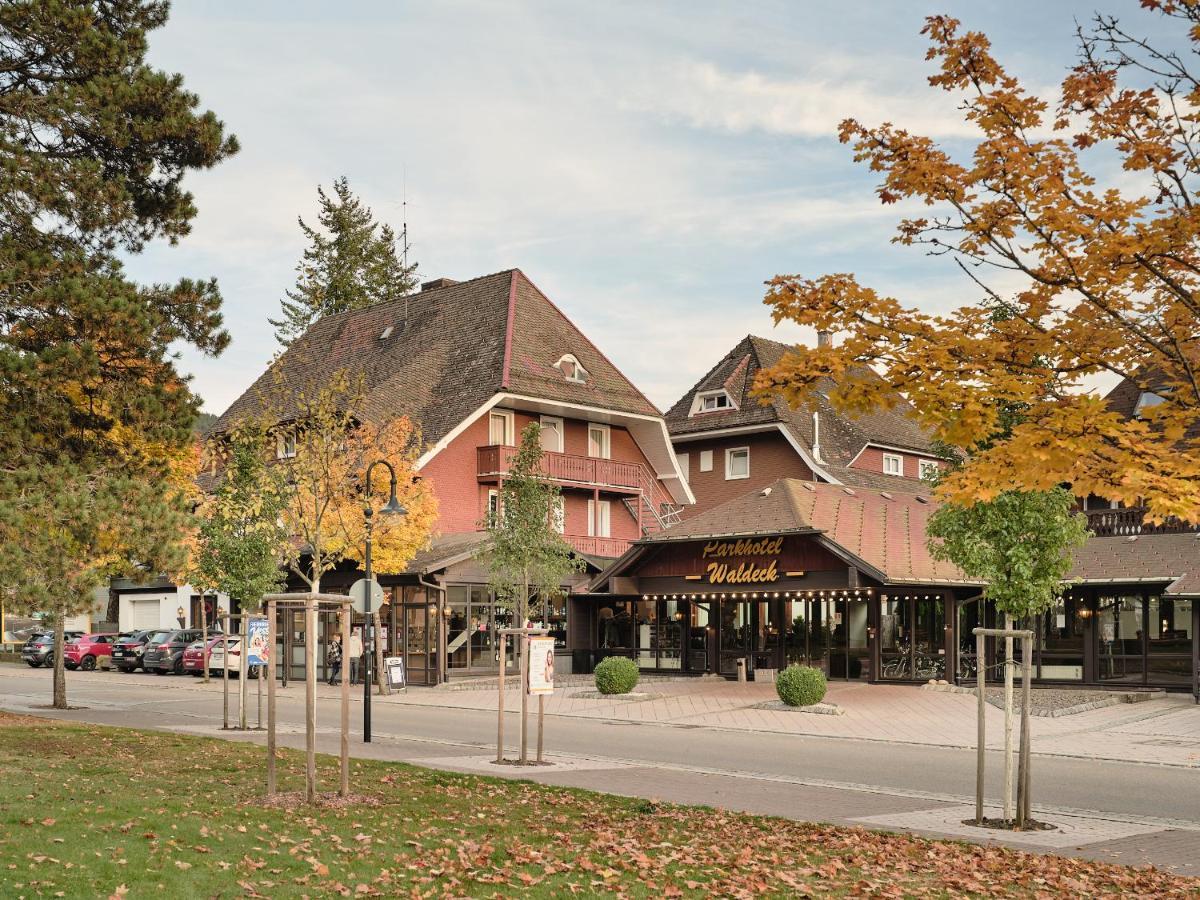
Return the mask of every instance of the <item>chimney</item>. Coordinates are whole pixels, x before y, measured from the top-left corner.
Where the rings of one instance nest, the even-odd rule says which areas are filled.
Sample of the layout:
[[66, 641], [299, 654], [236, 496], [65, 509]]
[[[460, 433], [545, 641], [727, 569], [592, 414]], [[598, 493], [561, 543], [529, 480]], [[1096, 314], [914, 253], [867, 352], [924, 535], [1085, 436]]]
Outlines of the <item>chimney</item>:
[[833, 346], [832, 333], [828, 331], [818, 331], [817, 336], [817, 348], [829, 348]]
[[421, 287], [422, 292], [451, 286], [459, 283], [457, 279], [446, 278], [444, 277], [422, 282]]

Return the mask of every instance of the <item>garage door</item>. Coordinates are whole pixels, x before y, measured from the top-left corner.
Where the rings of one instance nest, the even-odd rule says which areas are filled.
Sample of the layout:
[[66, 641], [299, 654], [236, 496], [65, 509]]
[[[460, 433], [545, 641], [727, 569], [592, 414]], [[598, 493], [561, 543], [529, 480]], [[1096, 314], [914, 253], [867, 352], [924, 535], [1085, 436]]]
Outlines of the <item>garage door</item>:
[[131, 600], [130, 630], [137, 630], [158, 628], [160, 599]]

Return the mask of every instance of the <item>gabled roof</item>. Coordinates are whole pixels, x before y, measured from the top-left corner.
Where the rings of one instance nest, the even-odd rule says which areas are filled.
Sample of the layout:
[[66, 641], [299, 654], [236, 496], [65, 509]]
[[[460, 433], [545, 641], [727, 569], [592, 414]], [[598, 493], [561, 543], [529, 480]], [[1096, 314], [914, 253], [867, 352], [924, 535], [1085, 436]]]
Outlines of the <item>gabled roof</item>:
[[652, 546], [660, 543], [754, 534], [819, 533], [822, 538], [881, 575], [888, 583], [979, 584], [952, 565], [932, 559], [926, 546], [926, 525], [937, 504], [921, 494], [899, 490], [881, 491], [784, 478], [776, 481], [770, 487], [739, 497], [642, 540], [640, 544]]
[[[279, 395], [271, 410], [284, 420], [297, 414], [287, 406], [294, 392], [325, 384], [339, 369], [364, 375], [367, 398], [364, 413], [375, 420], [406, 414], [419, 425], [425, 442], [437, 442], [500, 391], [654, 417], [661, 413], [519, 269], [512, 269], [458, 283], [445, 283], [411, 296], [364, 309], [328, 316], [316, 322], [225, 412], [213, 428], [224, 431], [240, 418], [258, 414], [264, 399]], [[567, 352], [576, 357], [589, 374], [585, 384], [570, 382], [553, 364]], [[288, 389], [274, 390], [280, 382]]]
[[[813, 441], [812, 412], [820, 413], [820, 452], [827, 465], [822, 467], [840, 480], [853, 484], [854, 472], [842, 480], [842, 473], [864, 445], [871, 443], [930, 453], [931, 445], [929, 437], [908, 414], [911, 407], [901, 399], [895, 407], [852, 418], [834, 410], [827, 397], [835, 383], [829, 378], [815, 384], [807, 402], [794, 410], [778, 395], [764, 405], [751, 394], [757, 371], [776, 365], [791, 349], [790, 345], [748, 334], [676, 403], [664, 414], [672, 437], [700, 434], [712, 430], [771, 424], [782, 425], [806, 451], [811, 452]], [[696, 393], [723, 389], [728, 390], [737, 408], [689, 415]]]

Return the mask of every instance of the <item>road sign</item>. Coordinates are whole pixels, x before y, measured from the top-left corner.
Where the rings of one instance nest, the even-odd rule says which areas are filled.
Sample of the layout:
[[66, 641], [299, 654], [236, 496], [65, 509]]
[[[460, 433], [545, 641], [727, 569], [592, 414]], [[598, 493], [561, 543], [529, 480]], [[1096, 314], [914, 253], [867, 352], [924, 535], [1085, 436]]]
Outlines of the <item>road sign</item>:
[[381, 585], [373, 579], [369, 582], [365, 579], [360, 579], [351, 586], [349, 595], [353, 602], [353, 610], [359, 613], [365, 613], [367, 609], [367, 589], [370, 584], [371, 609], [376, 612], [383, 605], [384, 595]]
[[532, 696], [554, 694], [554, 648], [555, 642], [553, 638], [531, 637], [528, 643], [529, 654], [527, 691]]
[[249, 618], [247, 623], [248, 645], [247, 666], [264, 666], [269, 663], [271, 649], [268, 642], [268, 618], [255, 616]]

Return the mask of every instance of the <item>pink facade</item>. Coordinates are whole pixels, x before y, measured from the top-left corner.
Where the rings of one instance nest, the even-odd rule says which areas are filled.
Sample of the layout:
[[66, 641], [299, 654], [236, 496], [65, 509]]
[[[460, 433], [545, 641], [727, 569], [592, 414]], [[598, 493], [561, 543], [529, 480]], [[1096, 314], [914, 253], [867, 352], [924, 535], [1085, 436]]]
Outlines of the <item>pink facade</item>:
[[[548, 417], [562, 420], [562, 452], [547, 448], [544, 461], [546, 474], [559, 484], [563, 496], [565, 537], [581, 552], [603, 556], [616, 556], [625, 551], [633, 540], [657, 528], [651, 509], [670, 497], [628, 429], [615, 424], [606, 426], [609, 446], [607, 456], [589, 454], [589, 421], [582, 419]], [[480, 530], [488, 514], [491, 495], [499, 489], [522, 430], [532, 422], [542, 422], [542, 415], [508, 407], [496, 407], [471, 424], [423, 466], [422, 476], [431, 483], [439, 503], [438, 532], [446, 534]], [[493, 443], [492, 414], [512, 413], [512, 429], [507, 446]]]

